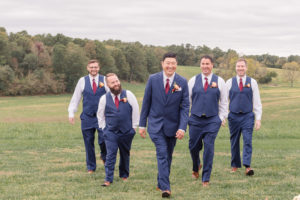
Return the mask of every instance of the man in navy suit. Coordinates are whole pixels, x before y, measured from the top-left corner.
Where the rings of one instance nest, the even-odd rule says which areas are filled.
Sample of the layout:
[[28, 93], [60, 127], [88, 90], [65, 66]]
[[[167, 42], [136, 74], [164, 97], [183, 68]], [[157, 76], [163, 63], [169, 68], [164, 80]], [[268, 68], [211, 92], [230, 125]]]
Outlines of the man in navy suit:
[[163, 59], [161, 63], [163, 71], [150, 76], [145, 89], [139, 125], [140, 126], [139, 131], [141, 137], [145, 138], [146, 134], [145, 128], [147, 124], [147, 118], [148, 120], [148, 129], [149, 135], [156, 148], [157, 162], [158, 166], [157, 189], [162, 191], [162, 197], [169, 197], [171, 193], [169, 177], [170, 173], [173, 151], [176, 144], [176, 139], [182, 139], [184, 135], [187, 125], [189, 109], [189, 103], [188, 88], [186, 79], [175, 73], [177, 66], [176, 54], [172, 53], [166, 53], [163, 57]]
[[85, 146], [86, 154], [86, 162], [88, 173], [91, 174], [96, 170], [96, 162], [94, 142], [96, 129], [98, 133], [98, 143], [100, 147], [101, 153], [100, 158], [105, 164], [106, 154], [106, 150], [102, 129], [99, 128], [96, 114], [100, 97], [105, 94], [107, 90], [104, 76], [98, 74], [100, 68], [98, 60], [91, 60], [88, 62], [87, 69], [90, 75], [80, 78], [77, 84], [68, 109], [69, 115], [69, 121], [71, 124], [75, 124], [74, 116], [75, 112], [76, 112], [81, 99], [83, 96], [83, 108], [82, 112], [80, 116], [81, 122], [81, 128]]
[[199, 176], [199, 170], [201, 169], [202, 165], [200, 161], [199, 153], [204, 145], [203, 160], [202, 185], [205, 187], [209, 185], [212, 168], [214, 153], [214, 143], [221, 125], [221, 124], [225, 125], [225, 121], [228, 111], [228, 103], [225, 82], [222, 78], [212, 73], [213, 65], [213, 60], [210, 56], [206, 55], [200, 59], [200, 66], [202, 73], [195, 76], [190, 79], [188, 85], [191, 104], [191, 114], [189, 118], [189, 133], [190, 137], [189, 142], [189, 148], [193, 163], [193, 171], [192, 175], [196, 180]]

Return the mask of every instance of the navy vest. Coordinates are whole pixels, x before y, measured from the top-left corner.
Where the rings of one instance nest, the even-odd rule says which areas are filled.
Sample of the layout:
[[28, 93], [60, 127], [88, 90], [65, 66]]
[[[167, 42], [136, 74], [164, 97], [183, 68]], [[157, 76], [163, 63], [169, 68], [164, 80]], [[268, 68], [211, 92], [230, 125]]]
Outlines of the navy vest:
[[237, 79], [238, 78], [234, 77], [232, 79], [232, 86], [229, 92], [229, 98], [230, 102], [229, 107], [230, 112], [237, 113], [248, 113], [253, 111], [253, 94], [251, 86], [251, 79], [250, 77], [246, 77], [246, 81], [242, 91], [240, 91], [237, 81]]
[[[109, 91], [106, 95], [106, 103], [105, 112], [106, 126], [105, 128], [110, 131], [117, 133], [117, 132], [126, 133], [132, 129], [132, 108], [127, 99], [126, 92], [126, 90], [122, 90], [120, 97], [119, 108], [117, 109], [111, 94]], [[126, 98], [126, 102], [125, 102], [121, 100], [125, 98]]]
[[196, 78], [194, 86], [192, 90], [192, 103], [191, 114], [201, 117], [201, 116], [210, 117], [218, 115], [219, 111], [219, 106], [220, 92], [218, 87], [212, 87], [212, 83], [215, 82], [216, 86], [218, 82], [218, 76], [217, 76], [213, 74], [210, 82], [206, 92], [205, 93], [202, 81], [202, 74], [200, 74], [196, 76]]
[[82, 94], [83, 96], [83, 110], [80, 116], [82, 129], [99, 128], [98, 124], [97, 115], [99, 101], [100, 97], [106, 93], [105, 87], [103, 86], [100, 88], [99, 84], [100, 82], [104, 83], [104, 76], [100, 75], [99, 76], [99, 83], [97, 83], [96, 82], [97, 88], [95, 95], [94, 93], [91, 85], [89, 76], [84, 76], [85, 82], [85, 87]]

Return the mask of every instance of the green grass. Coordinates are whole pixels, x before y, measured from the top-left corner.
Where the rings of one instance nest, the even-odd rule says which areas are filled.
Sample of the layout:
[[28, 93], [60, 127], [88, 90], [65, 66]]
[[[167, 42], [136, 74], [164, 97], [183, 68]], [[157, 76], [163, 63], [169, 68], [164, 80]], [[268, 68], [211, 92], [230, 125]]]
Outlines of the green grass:
[[[114, 184], [108, 188], [100, 187], [105, 177], [103, 165], [97, 157], [98, 168], [95, 174], [91, 175], [86, 173], [85, 164], [85, 152], [80, 127], [79, 115], [81, 108], [76, 115], [76, 123], [73, 127], [68, 122], [67, 108], [72, 95], [59, 95], [55, 96], [0, 97], [0, 199], [119, 199], [161, 199], [160, 192], [155, 191], [157, 170], [156, 165], [155, 149], [149, 137], [142, 139], [138, 135], [134, 138], [131, 152], [130, 175], [128, 182], [123, 183], [118, 176], [118, 165], [116, 165]], [[253, 156], [252, 165], [256, 174], [252, 177], [245, 177], [244, 170], [240, 170], [235, 174], [230, 174], [230, 147], [228, 127], [221, 128], [215, 143], [215, 155], [210, 188], [202, 188], [200, 179], [196, 181], [191, 178], [192, 164], [188, 148], [188, 133], [182, 141], [177, 141], [172, 167], [171, 178], [172, 199], [261, 199], [291, 199], [300, 193], [300, 150], [299, 146], [300, 142], [300, 87], [290, 88], [286, 86], [263, 85], [261, 91], [263, 110], [262, 129], [254, 133], [253, 140]], [[123, 88], [131, 90], [137, 97], [141, 105], [145, 84], [132, 84], [124, 83]], [[185, 68], [179, 67], [177, 72], [189, 78], [198, 72], [199, 68]]]

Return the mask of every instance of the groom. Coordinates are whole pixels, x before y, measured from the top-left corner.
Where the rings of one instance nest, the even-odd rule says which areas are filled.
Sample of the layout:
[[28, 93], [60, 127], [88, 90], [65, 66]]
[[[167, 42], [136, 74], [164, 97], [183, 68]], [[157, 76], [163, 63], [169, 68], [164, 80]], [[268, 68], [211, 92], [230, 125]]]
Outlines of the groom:
[[156, 148], [156, 152], [158, 169], [158, 174], [157, 181], [158, 179], [157, 189], [162, 191], [162, 197], [169, 197], [171, 194], [170, 183], [169, 178], [173, 151], [176, 144], [176, 139], [183, 139], [187, 125], [189, 109], [189, 99], [187, 82], [185, 78], [175, 73], [177, 66], [176, 54], [172, 53], [166, 53], [163, 57], [163, 59], [161, 63], [163, 71], [150, 76], [145, 89], [139, 125], [139, 132], [141, 137], [145, 138], [146, 134], [145, 128], [147, 124], [147, 118], [148, 120], [148, 129], [149, 135]]

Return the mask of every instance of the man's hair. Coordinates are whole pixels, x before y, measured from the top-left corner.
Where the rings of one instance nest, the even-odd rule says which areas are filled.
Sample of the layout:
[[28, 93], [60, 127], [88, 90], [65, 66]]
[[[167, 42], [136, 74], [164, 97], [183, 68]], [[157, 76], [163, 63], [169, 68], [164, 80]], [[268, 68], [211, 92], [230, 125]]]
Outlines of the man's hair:
[[108, 73], [107, 75], [106, 73], [105, 80], [107, 83], [107, 78], [113, 76], [119, 77], [114, 73]]
[[201, 62], [201, 60], [204, 59], [208, 59], [212, 62], [210, 63], [214, 63], [213, 58], [209, 55], [205, 55], [201, 57], [200, 60], [200, 64]]
[[88, 65], [92, 63], [96, 63], [100, 64], [98, 60], [97, 59], [93, 59], [88, 61]]
[[167, 58], [175, 58], [177, 62], [177, 54], [176, 53], [168, 52], [169, 53], [165, 53], [163, 56], [162, 62], [163, 61]]
[[245, 58], [242, 57], [240, 58], [236, 61], [236, 63], [240, 62], [244, 62], [247, 68], [247, 62]]

